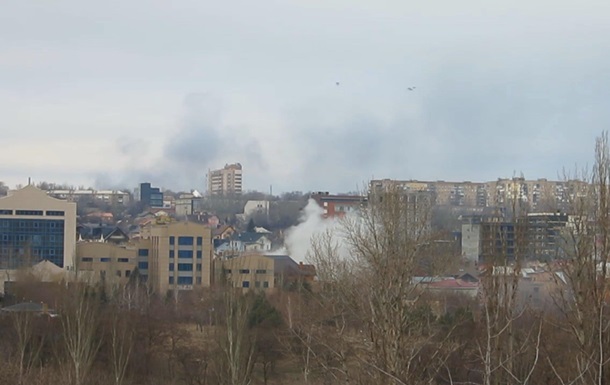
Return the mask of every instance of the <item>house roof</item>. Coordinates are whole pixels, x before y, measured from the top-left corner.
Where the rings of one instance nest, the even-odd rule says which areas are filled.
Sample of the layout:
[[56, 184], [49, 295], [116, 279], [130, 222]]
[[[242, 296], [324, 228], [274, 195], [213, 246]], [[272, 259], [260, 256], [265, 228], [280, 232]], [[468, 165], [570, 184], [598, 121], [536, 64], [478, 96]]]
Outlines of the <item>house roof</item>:
[[262, 233], [243, 232], [245, 233], [242, 233], [238, 234], [237, 239], [245, 243], [254, 243], [258, 242], [261, 238], [266, 238], [266, 234]]
[[478, 288], [479, 284], [474, 282], [470, 282], [464, 281], [460, 279], [447, 279], [440, 281], [436, 282], [432, 282], [428, 284], [428, 288], [445, 289], [474, 289]]

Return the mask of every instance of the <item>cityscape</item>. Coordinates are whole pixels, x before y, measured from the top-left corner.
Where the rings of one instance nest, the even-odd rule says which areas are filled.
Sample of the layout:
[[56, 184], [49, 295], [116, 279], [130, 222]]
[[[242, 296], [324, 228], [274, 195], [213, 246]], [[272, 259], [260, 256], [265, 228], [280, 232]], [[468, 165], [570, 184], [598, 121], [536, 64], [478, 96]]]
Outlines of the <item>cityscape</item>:
[[0, 385], [599, 385], [610, 385], [610, 74], [610, 2], [587, 0], [406, 1], [402, 0], [106, 1], [3, 1], [0, 18]]

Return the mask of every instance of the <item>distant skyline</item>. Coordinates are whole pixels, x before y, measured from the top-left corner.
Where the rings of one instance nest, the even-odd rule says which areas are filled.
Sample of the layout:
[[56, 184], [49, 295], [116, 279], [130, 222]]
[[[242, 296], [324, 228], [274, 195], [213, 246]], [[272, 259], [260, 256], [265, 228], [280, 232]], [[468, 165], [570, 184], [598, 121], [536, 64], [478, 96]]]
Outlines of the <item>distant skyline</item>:
[[243, 165], [244, 190], [305, 191], [353, 192], [372, 178], [487, 181], [522, 173], [528, 179], [558, 179], [563, 171], [592, 164], [595, 137], [610, 127], [610, 39], [610, 3], [599, 1], [439, 1], [423, 2], [346, 0], [201, 2], [196, 0], [105, 2], [90, 3], [74, 0], [43, 2], [24, 0], [4, 3], [0, 15], [0, 119], [3, 146], [0, 152], [0, 180], [10, 185], [44, 181], [102, 188], [135, 187], [143, 181], [174, 190], [205, 189], [206, 172], [237, 161]]

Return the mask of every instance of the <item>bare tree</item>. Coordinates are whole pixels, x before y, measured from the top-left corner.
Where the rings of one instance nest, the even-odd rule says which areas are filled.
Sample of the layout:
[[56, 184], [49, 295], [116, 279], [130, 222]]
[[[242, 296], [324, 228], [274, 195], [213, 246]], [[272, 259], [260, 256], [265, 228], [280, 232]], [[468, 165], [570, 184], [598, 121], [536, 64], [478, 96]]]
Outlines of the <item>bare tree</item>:
[[[566, 237], [564, 242], [566, 261], [561, 265], [557, 276], [567, 285], [567, 289], [556, 291], [556, 299], [563, 316], [560, 326], [573, 341], [572, 358], [573, 366], [567, 370], [559, 366], [555, 355], [548, 355], [547, 361], [558, 379], [564, 384], [604, 384], [610, 381], [609, 369], [610, 355], [610, 311], [607, 304], [609, 291], [610, 263], [610, 150], [607, 131], [596, 140], [595, 153], [595, 163], [591, 174], [588, 192], [584, 194], [577, 194], [572, 198], [573, 216], [566, 229]], [[588, 179], [585, 171], [582, 179]]]
[[101, 344], [101, 340], [99, 332], [100, 312], [100, 305], [94, 291], [79, 283], [75, 283], [65, 290], [63, 304], [60, 309], [60, 314], [65, 352], [64, 362], [65, 368], [65, 379], [68, 384], [77, 385], [85, 384], [89, 373]]

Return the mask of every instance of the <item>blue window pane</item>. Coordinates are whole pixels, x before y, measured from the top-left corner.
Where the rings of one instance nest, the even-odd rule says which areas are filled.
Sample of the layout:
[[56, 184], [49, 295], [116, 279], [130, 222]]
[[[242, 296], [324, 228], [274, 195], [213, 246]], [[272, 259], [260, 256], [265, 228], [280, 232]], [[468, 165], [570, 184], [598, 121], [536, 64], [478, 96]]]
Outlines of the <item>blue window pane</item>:
[[100, 262], [110, 262], [111, 260], [111, 258], [105, 257], [104, 258], [100, 258]]
[[138, 256], [145, 257], [147, 257], [149, 254], [149, 250], [147, 249], [139, 249], [138, 252]]
[[193, 258], [193, 254], [192, 250], [179, 250], [178, 253], [178, 258], [192, 259]]
[[197, 237], [197, 245], [200, 246], [202, 245], [202, 237]]
[[141, 269], [145, 270], [148, 269], [148, 262], [139, 262], [138, 264], [138, 268]]
[[196, 253], [197, 259], [202, 259], [202, 251], [197, 251]]
[[175, 264], [171, 263], [169, 265], [169, 271], [174, 271], [174, 265]]
[[191, 285], [193, 282], [193, 278], [191, 277], [178, 277], [178, 284], [189, 285]]
[[169, 258], [172, 259], [174, 258], [174, 250], [170, 250], [169, 253]]
[[169, 277], [169, 284], [174, 284], [174, 277]]
[[170, 236], [169, 239], [169, 243], [170, 245], [174, 245], [175, 243], [175, 238], [174, 236]]
[[243, 281], [242, 283], [242, 287], [245, 288], [249, 288], [249, 283], [250, 285], [249, 281]]
[[200, 272], [202, 271], [202, 264], [197, 264], [196, 267], [197, 271]]
[[178, 270], [181, 271], [192, 271], [193, 269], [193, 268], [192, 264], [187, 264], [179, 263], [178, 266]]
[[181, 245], [193, 245], [193, 237], [178, 237], [178, 244]]

